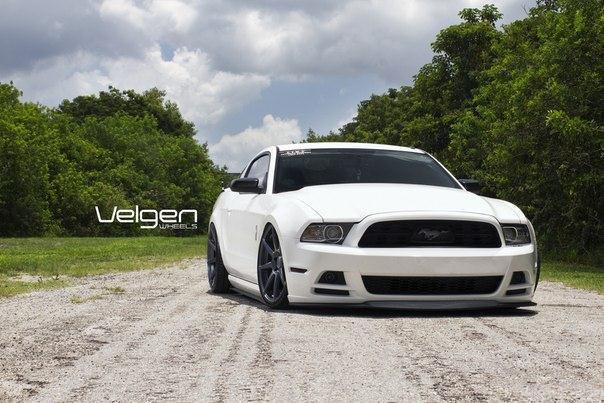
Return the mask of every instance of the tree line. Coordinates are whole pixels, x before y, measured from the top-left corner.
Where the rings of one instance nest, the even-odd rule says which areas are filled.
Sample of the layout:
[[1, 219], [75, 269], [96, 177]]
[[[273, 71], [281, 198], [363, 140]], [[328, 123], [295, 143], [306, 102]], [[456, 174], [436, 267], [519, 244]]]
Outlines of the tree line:
[[[140, 229], [140, 225], [100, 224], [94, 210], [96, 205], [106, 220], [115, 208], [132, 208], [136, 205], [148, 209], [198, 209], [199, 229], [204, 230], [213, 204], [220, 191], [226, 172], [214, 164], [209, 157], [207, 146], [195, 141], [195, 126], [182, 117], [176, 104], [165, 100], [165, 93], [155, 88], [142, 93], [111, 88], [107, 91], [63, 101], [57, 108], [48, 108], [38, 104], [20, 101], [21, 93], [13, 84], [0, 84], [0, 236], [25, 236], [58, 235], [81, 236], [150, 234], [154, 231]], [[178, 231], [185, 235], [195, 231]]]
[[[503, 17], [494, 5], [461, 10], [461, 22], [441, 30], [432, 44], [434, 57], [416, 73], [413, 83], [361, 101], [354, 119], [337, 131], [322, 135], [309, 130], [307, 141], [343, 141], [370, 142], [418, 147], [433, 154], [450, 168], [457, 177], [471, 177], [482, 181], [484, 194], [508, 200], [520, 206], [536, 227], [542, 247], [573, 257], [594, 253], [602, 257], [603, 168], [604, 53], [604, 4], [599, 0], [538, 0], [536, 6], [527, 11], [527, 17], [498, 29], [497, 22]], [[134, 225], [98, 224], [94, 206], [109, 215], [115, 205], [119, 208], [198, 209], [201, 230], [205, 228], [213, 203], [227, 179], [226, 170], [215, 165], [209, 157], [207, 146], [194, 141], [195, 126], [181, 116], [177, 105], [165, 99], [165, 93], [155, 88], [142, 93], [111, 88], [94, 95], [79, 96], [52, 108], [20, 100], [21, 92], [13, 84], [0, 84], [0, 236], [75, 235], [132, 235], [152, 233]]]
[[603, 168], [604, 56], [604, 3], [599, 0], [540, 0], [527, 13], [527, 17], [497, 29], [496, 24], [502, 15], [494, 5], [461, 10], [461, 23], [442, 29], [432, 44], [434, 57], [416, 73], [412, 85], [390, 90], [360, 102], [355, 118], [336, 131], [322, 136], [310, 130], [307, 141], [348, 141], [381, 143], [417, 147], [432, 153], [454, 172], [458, 178], [469, 177], [482, 181], [484, 194], [508, 200], [520, 206], [536, 227], [541, 246], [568, 257], [579, 257], [589, 252], [602, 256]]

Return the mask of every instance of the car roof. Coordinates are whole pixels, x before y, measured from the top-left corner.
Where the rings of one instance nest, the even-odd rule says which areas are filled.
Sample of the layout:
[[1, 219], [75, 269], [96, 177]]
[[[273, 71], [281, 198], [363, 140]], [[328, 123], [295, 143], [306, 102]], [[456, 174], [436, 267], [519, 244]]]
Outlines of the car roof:
[[275, 146], [281, 151], [315, 149], [346, 148], [344, 149], [371, 149], [392, 150], [419, 153], [425, 153], [424, 151], [416, 148], [413, 148], [397, 146], [381, 144], [365, 143], [339, 142], [320, 142], [318, 143], [299, 143], [279, 145]]

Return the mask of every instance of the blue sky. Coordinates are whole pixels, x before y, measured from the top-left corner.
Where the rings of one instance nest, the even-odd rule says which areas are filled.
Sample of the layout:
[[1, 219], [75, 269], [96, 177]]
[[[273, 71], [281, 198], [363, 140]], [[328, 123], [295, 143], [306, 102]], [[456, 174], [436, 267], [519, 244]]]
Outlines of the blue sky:
[[300, 82], [295, 82], [278, 80], [272, 83], [270, 87], [265, 90], [260, 98], [233, 114], [232, 118], [221, 122], [211, 129], [217, 133], [237, 133], [243, 129], [242, 125], [251, 125], [255, 122], [259, 122], [263, 116], [269, 114], [296, 118], [301, 129], [306, 133], [309, 128], [321, 133], [326, 133], [339, 127], [343, 121], [348, 122], [356, 110], [356, 105], [369, 94], [376, 92], [381, 92], [389, 85], [384, 80], [374, 76], [365, 74], [365, 75], [342, 77], [338, 76], [330, 77], [319, 77]]
[[[184, 116], [197, 124], [199, 142], [207, 142], [213, 159], [236, 172], [255, 153], [264, 146], [302, 140], [309, 127], [322, 134], [336, 129], [354, 116], [357, 104], [374, 93], [381, 93], [389, 88], [411, 83], [416, 70], [431, 59], [430, 45], [439, 29], [459, 21], [457, 14], [463, 7], [480, 7], [486, 2], [474, 0], [169, 0], [55, 0], [50, 7], [47, 0], [4, 0], [0, 21], [0, 81], [13, 81], [24, 93], [24, 98], [55, 107], [64, 98], [97, 92], [111, 85], [124, 89], [131, 88], [141, 91], [155, 86], [166, 90], [168, 98], [178, 103]], [[503, 24], [523, 17], [535, 0], [492, 0], [504, 14]]]

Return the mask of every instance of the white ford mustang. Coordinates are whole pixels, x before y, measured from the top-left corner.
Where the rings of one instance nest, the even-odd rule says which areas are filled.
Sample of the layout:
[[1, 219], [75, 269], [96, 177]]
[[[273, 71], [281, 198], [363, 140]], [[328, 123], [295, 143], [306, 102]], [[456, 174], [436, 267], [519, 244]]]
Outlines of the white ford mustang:
[[512, 307], [534, 305], [531, 301], [539, 277], [539, 262], [534, 230], [520, 209], [508, 202], [479, 196], [467, 190], [461, 183], [474, 186], [476, 182], [457, 180], [433, 157], [418, 149], [381, 145], [345, 143], [309, 143], [274, 146], [261, 151], [219, 197], [214, 207], [209, 226], [207, 267], [211, 292], [227, 292], [231, 287], [262, 300], [268, 306], [276, 308], [291, 304], [342, 304], [414, 309], [461, 309], [503, 306]]

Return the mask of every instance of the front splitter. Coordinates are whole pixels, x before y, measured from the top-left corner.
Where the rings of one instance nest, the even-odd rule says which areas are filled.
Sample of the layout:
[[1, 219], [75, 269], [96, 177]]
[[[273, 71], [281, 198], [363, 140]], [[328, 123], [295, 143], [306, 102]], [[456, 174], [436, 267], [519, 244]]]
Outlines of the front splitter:
[[364, 307], [384, 309], [419, 310], [469, 310], [482, 309], [505, 308], [511, 308], [535, 306], [538, 305], [533, 301], [511, 302], [503, 302], [491, 300], [462, 300], [458, 301], [369, 301], [362, 303], [326, 303], [293, 303], [292, 306], [324, 306], [348, 308], [355, 307]]

